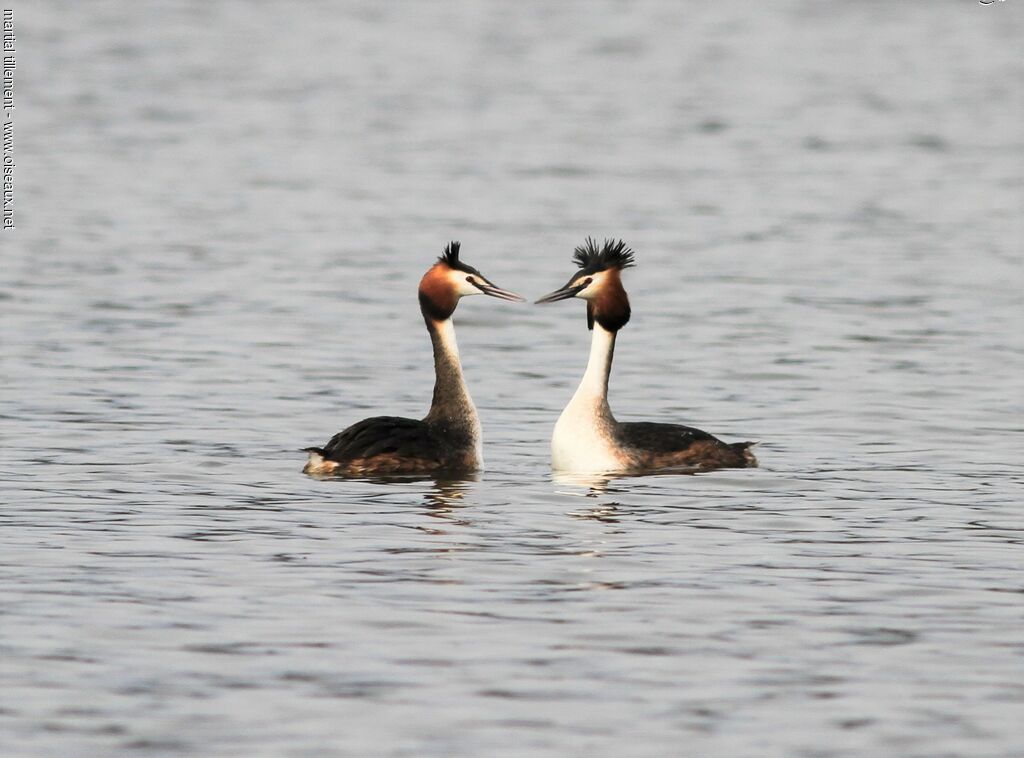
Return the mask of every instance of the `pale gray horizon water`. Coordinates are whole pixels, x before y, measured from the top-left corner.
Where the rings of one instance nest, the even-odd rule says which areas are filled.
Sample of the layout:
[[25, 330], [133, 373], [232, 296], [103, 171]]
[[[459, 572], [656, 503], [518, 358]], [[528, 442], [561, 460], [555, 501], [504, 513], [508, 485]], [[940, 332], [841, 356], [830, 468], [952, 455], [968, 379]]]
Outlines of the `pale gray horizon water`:
[[[16, 232], [0, 234], [4, 453], [0, 469], [0, 752], [5, 756], [1018, 756], [1024, 753], [1024, 520], [1021, 516], [1024, 390], [1021, 4], [960, 2], [764, 3], [78, 3], [17, 1]], [[584, 368], [589, 340], [582, 304], [520, 305], [473, 297], [455, 315], [464, 368], [484, 425], [486, 470], [467, 482], [316, 481], [301, 475], [304, 448], [371, 414], [423, 415], [431, 393], [430, 345], [416, 306], [415, 282], [448, 240], [461, 239], [465, 259], [501, 285], [535, 299], [569, 278], [571, 249], [587, 235], [623, 237], [638, 253], [626, 280], [635, 315], [618, 342], [610, 400], [619, 419], [691, 423], [729, 440], [757, 439], [761, 469], [621, 479], [597, 486], [551, 478], [547, 438]]]

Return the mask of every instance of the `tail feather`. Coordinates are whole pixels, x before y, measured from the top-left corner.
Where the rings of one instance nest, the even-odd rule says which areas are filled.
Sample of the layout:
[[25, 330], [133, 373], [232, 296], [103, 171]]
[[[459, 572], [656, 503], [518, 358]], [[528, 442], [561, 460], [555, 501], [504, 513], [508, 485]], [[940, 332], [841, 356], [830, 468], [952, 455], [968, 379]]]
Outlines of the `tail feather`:
[[324, 458], [324, 449], [317, 447], [310, 447], [303, 450], [309, 454], [309, 459], [303, 469], [304, 473], [316, 476], [322, 476], [334, 473], [338, 467], [338, 463]]
[[735, 451], [744, 461], [746, 467], [758, 467], [758, 461], [751, 448], [759, 443], [756, 441], [744, 441], [746, 442], [729, 443], [729, 447]]

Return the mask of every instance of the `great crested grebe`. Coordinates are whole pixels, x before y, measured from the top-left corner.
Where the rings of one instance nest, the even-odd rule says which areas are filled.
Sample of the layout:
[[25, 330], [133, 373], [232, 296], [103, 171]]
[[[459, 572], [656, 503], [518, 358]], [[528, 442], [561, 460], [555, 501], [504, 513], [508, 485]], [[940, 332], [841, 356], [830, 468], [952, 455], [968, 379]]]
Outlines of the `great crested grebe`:
[[613, 416], [607, 400], [608, 384], [617, 332], [629, 322], [631, 310], [627, 294], [622, 284], [620, 271], [634, 265], [634, 253], [621, 241], [606, 240], [601, 248], [588, 236], [585, 244], [575, 249], [574, 260], [580, 269], [563, 287], [539, 299], [538, 304], [578, 297], [586, 300], [588, 327], [594, 332], [587, 368], [579, 387], [557, 421], [552, 438], [552, 466], [556, 471], [641, 473], [661, 469], [707, 470], [726, 467], [752, 467], [758, 464], [750, 449], [752, 442], [726, 443], [699, 429], [669, 423], [619, 422]]
[[310, 457], [303, 470], [306, 474], [348, 476], [471, 472], [482, 467], [481, 429], [477, 413], [464, 380], [451, 317], [461, 297], [483, 294], [505, 300], [523, 302], [522, 296], [497, 287], [477, 270], [459, 259], [460, 243], [453, 241], [420, 281], [418, 294], [421, 310], [432, 341], [435, 367], [435, 383], [430, 411], [422, 420], [385, 416], [365, 419], [334, 435], [324, 447], [305, 448]]

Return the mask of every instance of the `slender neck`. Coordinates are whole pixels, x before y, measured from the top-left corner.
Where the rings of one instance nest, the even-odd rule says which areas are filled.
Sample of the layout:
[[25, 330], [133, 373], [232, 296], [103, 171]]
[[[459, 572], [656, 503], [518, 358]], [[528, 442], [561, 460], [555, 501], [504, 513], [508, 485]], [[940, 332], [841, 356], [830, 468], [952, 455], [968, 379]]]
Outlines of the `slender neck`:
[[592, 342], [586, 371], [574, 396], [574, 400], [593, 400], [606, 406], [607, 400], [608, 383], [612, 364], [616, 336], [616, 332], [607, 330], [598, 323], [594, 323]]
[[435, 369], [435, 382], [431, 407], [427, 419], [436, 421], [447, 420], [471, 420], [476, 418], [476, 411], [466, 386], [462, 371], [454, 327], [450, 318], [439, 320], [427, 318], [426, 323], [432, 340]]

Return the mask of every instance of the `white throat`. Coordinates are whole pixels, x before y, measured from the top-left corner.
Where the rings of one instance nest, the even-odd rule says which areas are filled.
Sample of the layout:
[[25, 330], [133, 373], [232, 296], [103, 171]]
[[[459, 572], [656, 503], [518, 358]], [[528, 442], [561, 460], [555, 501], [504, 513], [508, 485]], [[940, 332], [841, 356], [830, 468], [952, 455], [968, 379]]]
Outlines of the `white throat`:
[[453, 320], [449, 318], [439, 322], [435, 322], [435, 329], [437, 336], [435, 343], [435, 359], [439, 359], [450, 368], [452, 375], [457, 377], [464, 392], [468, 397], [468, 391], [465, 386], [462, 370], [460, 357]]
[[616, 333], [606, 330], [600, 324], [594, 323], [591, 348], [585, 373], [575, 394], [573, 400], [590, 398], [607, 403], [608, 384], [615, 346]]
[[559, 471], [580, 471], [595, 472], [620, 470], [624, 465], [622, 454], [617, 451], [612, 433], [615, 421], [607, 401], [608, 382], [613, 358], [616, 334], [594, 323], [591, 349], [586, 370], [578, 388], [556, 423], [552, 439], [552, 466]]

